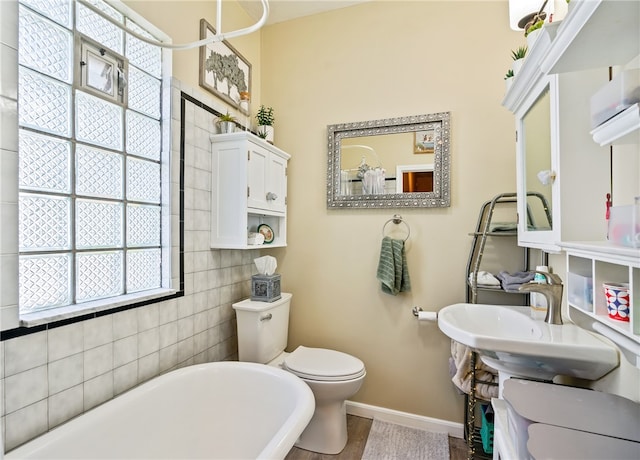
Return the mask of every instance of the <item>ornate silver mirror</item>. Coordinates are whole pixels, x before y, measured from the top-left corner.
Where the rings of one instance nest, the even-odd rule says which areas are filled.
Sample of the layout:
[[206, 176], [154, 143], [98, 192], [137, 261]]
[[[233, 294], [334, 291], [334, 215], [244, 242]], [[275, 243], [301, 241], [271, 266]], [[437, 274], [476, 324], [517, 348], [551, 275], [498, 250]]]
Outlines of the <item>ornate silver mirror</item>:
[[328, 156], [327, 205], [328, 209], [428, 207], [450, 207], [450, 112], [438, 113], [332, 125], [328, 125]]

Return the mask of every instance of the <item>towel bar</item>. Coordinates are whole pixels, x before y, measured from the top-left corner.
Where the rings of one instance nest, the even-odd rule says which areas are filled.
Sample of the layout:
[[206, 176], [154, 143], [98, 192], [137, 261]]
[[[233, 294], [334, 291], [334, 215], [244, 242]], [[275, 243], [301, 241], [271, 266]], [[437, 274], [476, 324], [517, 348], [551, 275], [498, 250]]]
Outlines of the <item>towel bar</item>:
[[409, 238], [410, 234], [410, 228], [408, 224], [403, 219], [401, 215], [395, 214], [392, 218], [386, 221], [383, 227], [382, 231], [383, 237], [385, 233], [385, 229], [388, 224], [392, 222], [397, 225], [401, 224], [399, 223], [404, 223], [407, 229], [407, 234], [406, 239], [402, 240], [406, 242]]

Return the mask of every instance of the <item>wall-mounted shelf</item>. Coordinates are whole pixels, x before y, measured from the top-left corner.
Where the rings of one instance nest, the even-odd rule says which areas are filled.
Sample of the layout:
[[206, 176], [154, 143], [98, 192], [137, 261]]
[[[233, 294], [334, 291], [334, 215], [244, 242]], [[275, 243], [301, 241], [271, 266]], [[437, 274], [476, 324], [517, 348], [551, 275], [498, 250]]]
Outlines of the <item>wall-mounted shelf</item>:
[[[578, 291], [578, 295], [572, 294], [568, 296], [569, 315], [571, 320], [582, 327], [603, 335], [616, 343], [621, 349], [629, 361], [640, 368], [640, 249], [618, 246], [604, 242], [568, 242], [561, 244], [567, 255], [567, 266], [568, 276], [566, 282], [568, 294]], [[628, 283], [630, 292], [630, 313], [628, 322], [609, 319], [602, 285], [606, 282]], [[592, 280], [591, 287], [574, 284], [583, 278]], [[583, 297], [589, 297], [589, 301], [585, 302]]]
[[640, 104], [636, 103], [606, 122], [591, 131], [594, 141], [601, 146], [610, 145], [640, 144]]

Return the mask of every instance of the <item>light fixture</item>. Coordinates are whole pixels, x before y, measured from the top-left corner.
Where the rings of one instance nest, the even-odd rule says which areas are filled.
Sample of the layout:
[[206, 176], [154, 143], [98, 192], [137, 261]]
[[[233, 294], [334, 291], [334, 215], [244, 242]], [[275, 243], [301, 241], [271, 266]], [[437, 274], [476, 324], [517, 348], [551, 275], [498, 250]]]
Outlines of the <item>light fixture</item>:
[[241, 36], [257, 31], [264, 25], [268, 17], [269, 11], [269, 7], [268, 0], [260, 0], [263, 8], [263, 13], [260, 19], [253, 25], [245, 28], [223, 33], [221, 24], [222, 22], [222, 0], [217, 0], [216, 34], [201, 40], [183, 44], [171, 44], [148, 38], [133, 31], [103, 12], [95, 6], [86, 0], [75, 0], [78, 2], [111, 23], [122, 29], [139, 40], [152, 45], [175, 50], [183, 50], [195, 48], [211, 43]]

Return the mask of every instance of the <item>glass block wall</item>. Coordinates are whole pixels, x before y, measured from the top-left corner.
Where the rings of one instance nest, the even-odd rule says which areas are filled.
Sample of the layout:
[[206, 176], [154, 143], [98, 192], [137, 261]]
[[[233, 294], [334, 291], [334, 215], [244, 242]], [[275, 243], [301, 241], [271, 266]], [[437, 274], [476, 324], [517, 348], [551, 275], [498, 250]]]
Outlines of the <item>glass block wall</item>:
[[[161, 49], [138, 40], [84, 6], [69, 0], [20, 0], [19, 11], [19, 265], [19, 306], [21, 314], [158, 288], [162, 285], [161, 204], [161, 123], [162, 57]], [[96, 96], [79, 86], [80, 38], [98, 45], [128, 63], [125, 77], [127, 97], [119, 102]], [[144, 29], [101, 0], [91, 0], [93, 5], [137, 33], [151, 37]]]

